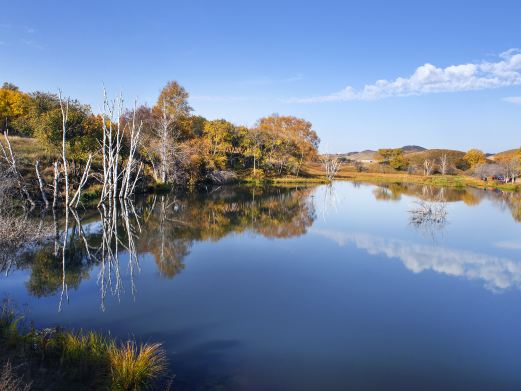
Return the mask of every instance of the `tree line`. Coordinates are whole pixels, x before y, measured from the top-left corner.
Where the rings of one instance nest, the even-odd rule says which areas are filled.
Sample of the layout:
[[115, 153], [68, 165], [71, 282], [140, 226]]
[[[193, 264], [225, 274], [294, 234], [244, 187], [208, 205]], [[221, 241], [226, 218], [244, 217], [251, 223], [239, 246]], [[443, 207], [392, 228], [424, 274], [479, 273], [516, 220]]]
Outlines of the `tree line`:
[[[464, 171], [482, 178], [491, 177], [502, 178], [503, 181], [514, 183], [521, 174], [521, 149], [497, 158], [491, 161], [483, 151], [474, 148], [469, 150], [465, 153], [460, 153], [456, 151], [436, 150], [431, 151], [431, 156], [427, 156], [420, 161], [413, 162], [403, 150], [402, 148], [384, 148], [377, 151], [378, 160], [380, 164], [388, 166], [397, 171], [420, 172], [425, 176], [429, 176], [438, 173], [442, 175], [448, 175], [453, 174], [459, 171]], [[360, 171], [364, 168], [360, 165]]]
[[[38, 202], [47, 204], [62, 202], [69, 206], [77, 205], [85, 188], [97, 188], [100, 203], [110, 199], [130, 197], [136, 190], [137, 186], [162, 184], [182, 186], [194, 186], [206, 182], [226, 182], [239, 176], [247, 176], [259, 179], [266, 176], [301, 175], [303, 163], [317, 158], [320, 140], [311, 123], [300, 118], [275, 114], [259, 119], [253, 127], [237, 125], [223, 119], [210, 120], [194, 114], [189, 102], [189, 94], [177, 81], [170, 81], [163, 88], [153, 106], [133, 104], [130, 109], [121, 96], [109, 100], [106, 93], [102, 112], [94, 114], [90, 106], [73, 99], [63, 98], [60, 93], [39, 92], [23, 92], [15, 85], [5, 82], [0, 90], [0, 130], [5, 134], [2, 143], [3, 166], [24, 198], [31, 204]], [[36, 180], [30, 184], [24, 183], [24, 173], [17, 165], [17, 156], [10, 146], [9, 135], [34, 138], [51, 155], [57, 157], [44, 168], [39, 161], [33, 162]], [[51, 173], [41, 176], [41, 171]]]

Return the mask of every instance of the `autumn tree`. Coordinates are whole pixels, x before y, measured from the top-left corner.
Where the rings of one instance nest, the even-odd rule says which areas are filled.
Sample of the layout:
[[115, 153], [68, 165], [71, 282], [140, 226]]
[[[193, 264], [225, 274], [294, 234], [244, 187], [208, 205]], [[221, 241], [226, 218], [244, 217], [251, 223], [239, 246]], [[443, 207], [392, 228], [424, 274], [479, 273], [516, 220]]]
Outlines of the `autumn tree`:
[[281, 168], [286, 164], [298, 177], [302, 164], [306, 161], [313, 160], [318, 154], [318, 147], [320, 140], [317, 134], [312, 128], [312, 124], [304, 119], [291, 116], [280, 116], [275, 114], [270, 116], [262, 118], [257, 122], [256, 127], [257, 131], [266, 135], [268, 143], [265, 143], [266, 160], [279, 164]]
[[472, 149], [467, 152], [463, 158], [470, 168], [474, 168], [477, 165], [486, 163], [486, 155], [480, 150], [476, 149]]
[[189, 116], [192, 109], [188, 103], [189, 94], [184, 88], [175, 81], [171, 81], [163, 88], [155, 105], [152, 110], [155, 118], [155, 131], [158, 141], [156, 152], [159, 157], [160, 168], [159, 166], [160, 179], [164, 184], [175, 176], [175, 168], [177, 159], [177, 155], [180, 151], [179, 142], [182, 136], [182, 128], [179, 124]]
[[388, 148], [386, 149], [378, 149], [378, 153], [384, 163], [388, 165], [397, 170], [405, 170], [409, 165], [408, 159], [404, 156], [402, 148]]
[[17, 120], [26, 114], [28, 104], [30, 99], [28, 95], [19, 91], [17, 87], [9, 83], [4, 83], [0, 91], [0, 131], [3, 132], [8, 129], [17, 133], [21, 133], [18, 128]]

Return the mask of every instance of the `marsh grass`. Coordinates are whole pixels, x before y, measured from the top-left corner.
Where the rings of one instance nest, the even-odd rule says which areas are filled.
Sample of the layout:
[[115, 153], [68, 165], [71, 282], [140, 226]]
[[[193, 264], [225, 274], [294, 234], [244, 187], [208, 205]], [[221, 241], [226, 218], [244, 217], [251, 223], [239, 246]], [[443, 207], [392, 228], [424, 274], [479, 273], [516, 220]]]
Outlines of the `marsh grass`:
[[20, 324], [24, 318], [23, 316], [18, 314], [11, 305], [7, 298], [2, 304], [0, 315], [0, 336], [4, 341], [7, 346], [15, 346], [20, 338], [19, 327]]
[[109, 354], [111, 366], [111, 389], [115, 391], [135, 391], [145, 389], [151, 384], [150, 380], [156, 378], [165, 372], [166, 368], [166, 358], [164, 349], [158, 344], [142, 344], [138, 346], [135, 342], [129, 341], [121, 345], [112, 344], [109, 349]]
[[[166, 374], [167, 364], [165, 351], [160, 343], [138, 344], [134, 341], [119, 342], [95, 332], [76, 332], [57, 329], [36, 329], [26, 327], [23, 321], [24, 317], [19, 315], [8, 301], [3, 302], [0, 314], [0, 345], [6, 348], [0, 358], [6, 365], [11, 358], [21, 359], [24, 368], [37, 369], [28, 372], [38, 372], [37, 368], [44, 368], [49, 378], [46, 382], [61, 381], [62, 385], [52, 389], [81, 389], [127, 391], [136, 391], [150, 388], [160, 378]], [[9, 379], [17, 380], [17, 376], [9, 364]], [[4, 390], [0, 383], [0, 390]], [[40, 381], [43, 379], [32, 379]]]

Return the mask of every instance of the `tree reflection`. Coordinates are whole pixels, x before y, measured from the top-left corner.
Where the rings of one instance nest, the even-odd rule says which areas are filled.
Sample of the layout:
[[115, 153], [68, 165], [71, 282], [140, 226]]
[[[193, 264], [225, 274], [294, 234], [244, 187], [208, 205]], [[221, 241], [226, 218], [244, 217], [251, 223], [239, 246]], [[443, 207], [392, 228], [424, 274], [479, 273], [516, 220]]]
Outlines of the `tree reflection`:
[[439, 187], [416, 184], [394, 183], [378, 185], [373, 191], [373, 195], [377, 201], [396, 201], [401, 199], [402, 195], [412, 196], [426, 202], [438, 202], [442, 196], [444, 203], [458, 202], [462, 202], [469, 206], [479, 205], [482, 201], [487, 200], [495, 204], [498, 208], [509, 210], [512, 216], [516, 222], [521, 222], [521, 194], [515, 192], [503, 191], [498, 189], [490, 190], [484, 190], [466, 187], [464, 188]]
[[81, 217], [76, 211], [68, 210], [59, 218], [54, 215], [53, 224], [55, 231], [54, 240], [35, 248], [18, 263], [16, 267], [30, 269], [30, 276], [26, 286], [29, 292], [37, 297], [53, 295], [59, 295], [59, 311], [68, 302], [70, 291], [76, 289], [84, 279], [95, 278], [99, 288], [101, 309], [106, 310], [106, 300], [109, 295], [118, 300], [126, 293], [136, 297], [135, 281], [141, 270], [140, 259], [147, 254], [152, 256], [160, 275], [171, 279], [185, 268], [184, 261], [196, 241], [217, 241], [232, 233], [250, 232], [271, 238], [287, 238], [304, 234], [315, 219], [315, 210], [310, 197], [313, 188], [282, 188], [228, 187], [206, 194], [195, 194], [150, 196], [135, 203], [119, 200], [101, 206], [97, 211], [87, 211]]

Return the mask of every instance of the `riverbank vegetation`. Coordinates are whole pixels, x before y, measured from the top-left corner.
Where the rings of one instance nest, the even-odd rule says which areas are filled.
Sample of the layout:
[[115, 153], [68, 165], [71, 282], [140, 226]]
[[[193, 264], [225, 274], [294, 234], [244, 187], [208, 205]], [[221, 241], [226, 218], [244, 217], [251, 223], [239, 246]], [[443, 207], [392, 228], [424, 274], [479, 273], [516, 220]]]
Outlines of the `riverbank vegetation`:
[[0, 389], [9, 391], [20, 390], [42, 390], [46, 389], [61, 390], [107, 390], [134, 391], [146, 389], [160, 380], [168, 382], [164, 377], [167, 368], [165, 352], [160, 344], [138, 344], [134, 341], [119, 341], [94, 332], [69, 331], [58, 328], [37, 329], [27, 324], [22, 314], [16, 311], [8, 300], [3, 301], [0, 316], [0, 343], [2, 347], [0, 355], [1, 372], [0, 377]]
[[[383, 149], [345, 155], [328, 155], [328, 161], [340, 161], [340, 167], [335, 173], [334, 178], [339, 179], [377, 183], [416, 183], [437, 186], [462, 187], [468, 186], [486, 189], [493, 188], [509, 191], [521, 191], [521, 185], [516, 181], [521, 173], [521, 148], [489, 156], [475, 148], [465, 152], [452, 150], [436, 149], [427, 150], [419, 147], [405, 147], [392, 149]], [[305, 170], [310, 176], [317, 176], [324, 175], [324, 165], [317, 162], [311, 162], [306, 165]]]
[[76, 208], [81, 202], [102, 203], [118, 198], [128, 198], [136, 193], [173, 188], [182, 189], [239, 182], [254, 183], [268, 182], [281, 183], [330, 182], [335, 178], [366, 181], [402, 181], [437, 185], [493, 187], [509, 190], [519, 190], [516, 180], [520, 173], [521, 152], [514, 150], [491, 156], [473, 148], [467, 152], [438, 149], [426, 150], [422, 148], [383, 148], [362, 159], [353, 158], [354, 154], [339, 155], [318, 153], [319, 138], [311, 123], [301, 118], [274, 114], [260, 119], [251, 127], [234, 124], [224, 119], [208, 119], [194, 114], [189, 102], [189, 94], [178, 82], [167, 82], [153, 106], [125, 103], [121, 95], [111, 100], [105, 92], [103, 110], [95, 114], [87, 104], [49, 92], [24, 92], [7, 82], [0, 90], [0, 129], [4, 134], [0, 150], [1, 181], [9, 184], [11, 193], [20, 205], [32, 208], [37, 205], [45, 207], [63, 205]]
[[129, 109], [121, 96], [111, 100], [105, 95], [102, 113], [93, 113], [89, 106], [57, 94], [42, 92], [25, 93], [7, 82], [0, 91], [0, 114], [4, 136], [1, 143], [2, 171], [22, 200], [33, 208], [37, 203], [46, 207], [59, 204], [75, 207], [86, 198], [98, 198], [100, 204], [114, 198], [127, 198], [136, 193], [160, 186], [190, 188], [209, 183], [222, 184], [244, 179], [252, 181], [266, 178], [288, 176], [301, 177], [303, 165], [318, 156], [319, 139], [310, 122], [291, 116], [272, 115], [259, 119], [254, 127], [239, 126], [223, 119], [208, 120], [200, 116], [192, 115], [192, 109], [188, 103], [189, 93], [176, 82], [169, 82], [162, 90], [154, 106], [139, 105], [135, 102]]

